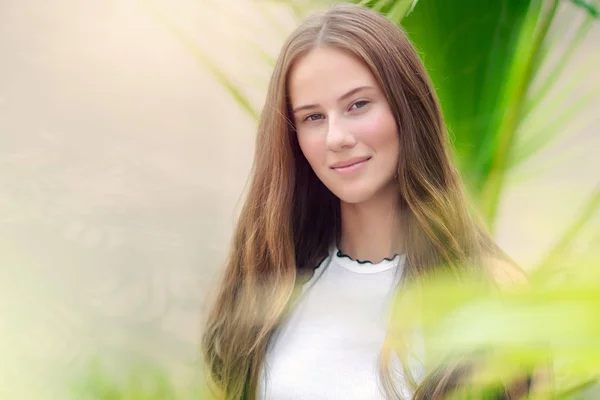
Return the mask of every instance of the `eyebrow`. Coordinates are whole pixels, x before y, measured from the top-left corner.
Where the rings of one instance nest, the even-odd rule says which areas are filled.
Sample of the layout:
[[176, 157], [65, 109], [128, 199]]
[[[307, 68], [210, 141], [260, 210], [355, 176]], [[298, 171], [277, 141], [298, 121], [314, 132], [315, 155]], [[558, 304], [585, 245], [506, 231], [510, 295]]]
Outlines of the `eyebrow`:
[[[358, 92], [362, 90], [369, 89], [373, 89], [373, 87], [371, 86], [362, 86], [352, 89], [341, 96], [339, 97], [338, 101], [342, 101]], [[300, 111], [307, 109], [315, 108], [319, 106], [316, 104], [307, 104], [309, 105], [305, 105], [294, 108], [292, 111], [294, 114]]]

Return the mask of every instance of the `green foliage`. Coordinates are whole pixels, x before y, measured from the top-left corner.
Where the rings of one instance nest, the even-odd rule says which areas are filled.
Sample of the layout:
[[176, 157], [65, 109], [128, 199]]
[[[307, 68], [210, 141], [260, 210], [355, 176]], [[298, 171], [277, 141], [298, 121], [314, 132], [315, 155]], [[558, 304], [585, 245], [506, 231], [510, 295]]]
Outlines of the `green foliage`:
[[541, 2], [518, 0], [493, 1], [465, 0], [459, 5], [440, 0], [420, 1], [412, 14], [401, 22], [413, 42], [423, 54], [424, 61], [435, 84], [453, 140], [456, 159], [471, 192], [478, 199], [483, 212], [490, 222], [495, 218], [499, 190], [514, 141], [521, 108], [532, 80], [532, 66], [538, 51], [542, 33], [536, 32], [536, 28], [541, 19]]
[[599, 18], [600, 17], [600, 13], [597, 1], [593, 0], [571, 0], [573, 4], [574, 4], [586, 10], [591, 16], [595, 18]]
[[193, 382], [188, 385], [175, 384], [168, 370], [149, 360], [140, 360], [111, 368], [107, 362], [102, 362], [98, 359], [94, 359], [89, 365], [88, 369], [74, 383], [70, 391], [71, 399], [76, 400], [172, 400], [195, 399], [209, 399], [209, 391], [198, 382]]
[[600, 273], [597, 268], [600, 260], [597, 254], [573, 264], [564, 264], [564, 268], [551, 271], [536, 271], [528, 284], [515, 284], [499, 290], [491, 290], [483, 285], [473, 276], [464, 275], [458, 281], [456, 277], [439, 275], [430, 277], [424, 286], [411, 285], [397, 299], [396, 312], [403, 318], [394, 318], [396, 329], [422, 332], [428, 354], [433, 354], [432, 364], [459, 359], [477, 359], [478, 384], [485, 387], [501, 380], [509, 381], [546, 365], [552, 360], [555, 378], [554, 388], [549, 387], [554, 397], [567, 398], [598, 379], [600, 375], [600, 321], [597, 317], [600, 313]]
[[[251, 102], [244, 93], [229, 76], [222, 72], [221, 68], [197, 46], [191, 37], [178, 27], [178, 25], [168, 18], [168, 16], [157, 7], [152, 0], [142, 0], [150, 14], [197, 60], [201, 65], [209, 70], [215, 78], [247, 113], [256, 120], [260, 113], [253, 107]], [[266, 57], [262, 52], [261, 57]]]
[[418, 0], [360, 0], [355, 3], [371, 8], [371, 9], [385, 14], [389, 19], [398, 24], [402, 21], [402, 19], [412, 11]]

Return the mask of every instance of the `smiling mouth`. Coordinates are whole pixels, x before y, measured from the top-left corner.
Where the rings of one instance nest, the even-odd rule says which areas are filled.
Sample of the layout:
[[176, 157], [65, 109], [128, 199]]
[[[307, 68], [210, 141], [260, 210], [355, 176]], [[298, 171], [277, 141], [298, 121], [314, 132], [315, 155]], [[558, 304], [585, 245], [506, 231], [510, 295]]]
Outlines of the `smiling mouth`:
[[353, 170], [357, 168], [371, 159], [371, 157], [367, 157], [367, 158], [357, 160], [353, 162], [345, 163], [342, 164], [338, 166], [334, 166], [330, 167], [334, 170], [339, 171], [348, 171]]

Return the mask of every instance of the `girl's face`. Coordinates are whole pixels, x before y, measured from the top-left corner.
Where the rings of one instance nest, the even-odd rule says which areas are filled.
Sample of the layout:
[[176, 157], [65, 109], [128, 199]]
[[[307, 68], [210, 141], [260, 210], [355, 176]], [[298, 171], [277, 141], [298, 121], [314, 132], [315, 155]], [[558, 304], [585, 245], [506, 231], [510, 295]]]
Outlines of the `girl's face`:
[[302, 152], [315, 173], [327, 188], [343, 202], [356, 204], [366, 201], [392, 187], [398, 164], [399, 140], [397, 125], [386, 98], [369, 68], [356, 58], [340, 50], [322, 47], [311, 51], [296, 62], [290, 72], [288, 88], [297, 136]]

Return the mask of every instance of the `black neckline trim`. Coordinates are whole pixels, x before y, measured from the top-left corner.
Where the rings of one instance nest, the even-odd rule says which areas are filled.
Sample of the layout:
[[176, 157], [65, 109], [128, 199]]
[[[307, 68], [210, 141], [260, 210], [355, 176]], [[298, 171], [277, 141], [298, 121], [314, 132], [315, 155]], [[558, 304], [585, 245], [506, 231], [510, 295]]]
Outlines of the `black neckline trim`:
[[400, 255], [396, 253], [392, 258], [385, 257], [382, 261], [375, 263], [369, 260], [360, 260], [354, 259], [348, 255], [343, 253], [338, 249], [336, 256], [340, 258], [344, 257], [349, 259], [354, 262], [356, 262], [359, 264], [369, 264], [374, 265], [382, 263], [382, 262], [386, 261], [390, 262], [395, 260], [395, 259]]
[[329, 256], [328, 254], [327, 256], [325, 256], [313, 267], [309, 277], [303, 282], [303, 284], [308, 282], [309, 281], [313, 278], [316, 271], [321, 265]]

